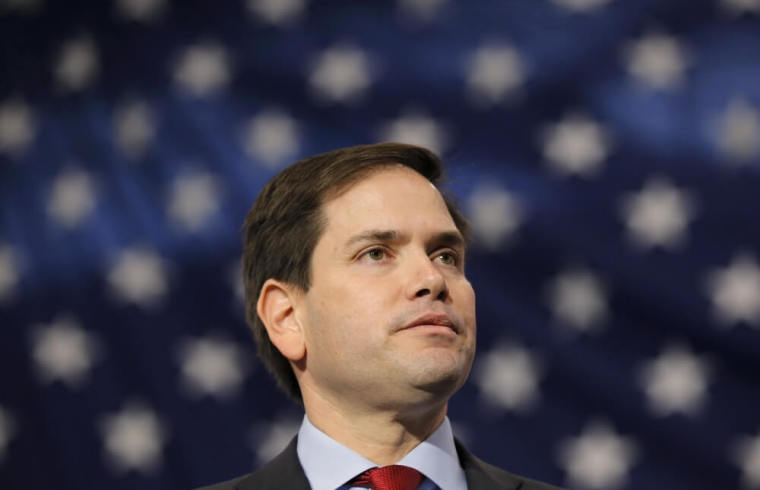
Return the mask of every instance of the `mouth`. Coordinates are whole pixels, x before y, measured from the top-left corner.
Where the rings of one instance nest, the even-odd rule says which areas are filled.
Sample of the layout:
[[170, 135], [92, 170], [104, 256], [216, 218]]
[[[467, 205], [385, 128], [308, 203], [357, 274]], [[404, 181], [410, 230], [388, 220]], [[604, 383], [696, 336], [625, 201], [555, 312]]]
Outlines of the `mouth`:
[[441, 331], [445, 333], [459, 333], [459, 328], [455, 322], [446, 314], [430, 313], [421, 316], [404, 326], [399, 330], [407, 330], [416, 328], [434, 331]]

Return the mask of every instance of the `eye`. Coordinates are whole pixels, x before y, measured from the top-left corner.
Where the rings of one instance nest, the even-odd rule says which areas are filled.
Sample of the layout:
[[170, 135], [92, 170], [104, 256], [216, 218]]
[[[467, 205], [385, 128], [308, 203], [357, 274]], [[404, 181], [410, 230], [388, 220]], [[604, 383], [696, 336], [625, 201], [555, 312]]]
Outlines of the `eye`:
[[442, 252], [437, 254], [435, 258], [441, 263], [445, 265], [452, 266], [456, 266], [458, 261], [457, 260], [457, 255], [451, 252]]
[[368, 251], [363, 254], [372, 261], [380, 261], [386, 258], [387, 253], [384, 249], [380, 248], [374, 248]]

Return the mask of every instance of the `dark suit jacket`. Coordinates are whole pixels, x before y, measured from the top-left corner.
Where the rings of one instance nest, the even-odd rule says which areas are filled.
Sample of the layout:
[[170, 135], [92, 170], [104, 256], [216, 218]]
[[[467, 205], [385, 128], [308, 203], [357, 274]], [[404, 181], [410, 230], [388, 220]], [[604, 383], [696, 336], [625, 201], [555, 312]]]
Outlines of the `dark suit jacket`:
[[[255, 472], [235, 479], [201, 488], [196, 490], [309, 490], [310, 486], [298, 459], [295, 436], [286, 449], [271, 461]], [[456, 440], [456, 448], [461, 464], [466, 476], [468, 490], [559, 490], [556, 487], [517, 476], [482, 461], [473, 455]]]

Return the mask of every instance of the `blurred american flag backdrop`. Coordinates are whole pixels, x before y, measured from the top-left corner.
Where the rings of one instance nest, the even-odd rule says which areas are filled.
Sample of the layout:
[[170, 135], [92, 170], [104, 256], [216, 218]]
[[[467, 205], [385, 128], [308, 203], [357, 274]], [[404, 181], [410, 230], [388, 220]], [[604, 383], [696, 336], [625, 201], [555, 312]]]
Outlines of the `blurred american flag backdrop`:
[[417, 143], [439, 152], [448, 168], [449, 184], [477, 232], [467, 269], [478, 296], [478, 353], [470, 380], [449, 405], [455, 432], [481, 458], [517, 473], [577, 489], [717, 489], [760, 487], [760, 0], [409, 0], [385, 1], [279, 0], [193, 1], [147, 0], [80, 1], [0, 0], [0, 489], [186, 489], [248, 472], [280, 451], [300, 424], [301, 410], [279, 393], [259, 361], [243, 318], [239, 230], [244, 216], [264, 182], [298, 158], [343, 146], [389, 140]]

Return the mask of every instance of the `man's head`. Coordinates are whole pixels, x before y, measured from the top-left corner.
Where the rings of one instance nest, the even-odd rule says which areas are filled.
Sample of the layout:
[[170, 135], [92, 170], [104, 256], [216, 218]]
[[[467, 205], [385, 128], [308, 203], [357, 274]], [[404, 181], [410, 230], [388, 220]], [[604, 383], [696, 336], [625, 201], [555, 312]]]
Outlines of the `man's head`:
[[[295, 399], [302, 398], [294, 369], [314, 383], [346, 383], [346, 389], [356, 389], [343, 374], [357, 374], [361, 369], [408, 370], [422, 390], [436, 390], [435, 383], [447, 383], [456, 390], [468, 373], [474, 349], [474, 294], [463, 273], [464, 248], [467, 238], [467, 223], [454, 205], [434, 188], [442, 174], [438, 159], [426, 149], [403, 144], [379, 144], [346, 148], [302, 160], [284, 170], [265, 186], [245, 220], [243, 262], [247, 319], [255, 335], [261, 359], [285, 391]], [[429, 326], [403, 328], [419, 322]], [[408, 360], [418, 364], [404, 367]]]

